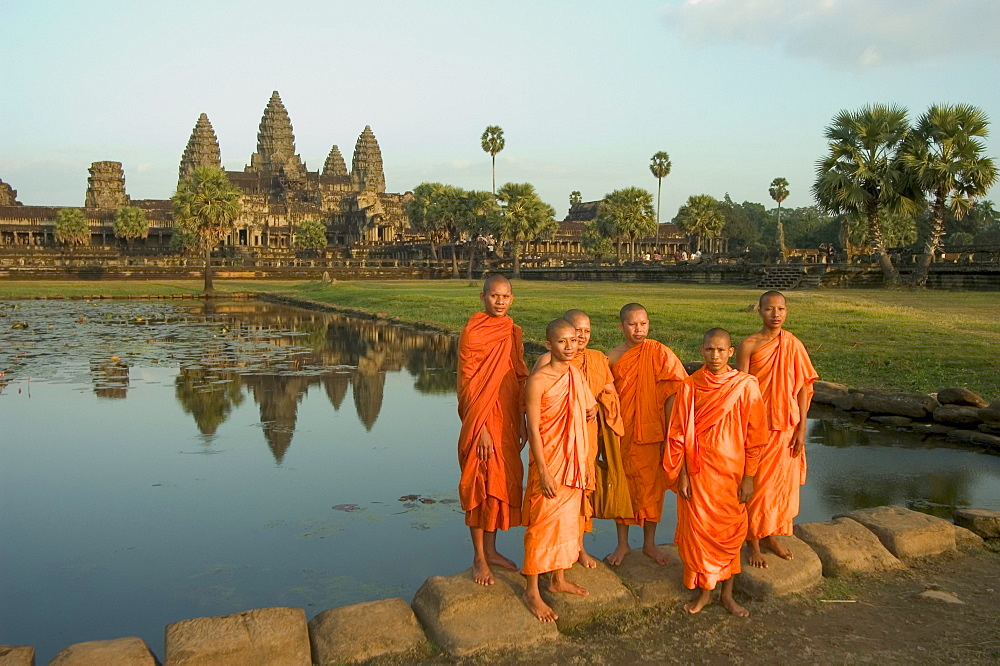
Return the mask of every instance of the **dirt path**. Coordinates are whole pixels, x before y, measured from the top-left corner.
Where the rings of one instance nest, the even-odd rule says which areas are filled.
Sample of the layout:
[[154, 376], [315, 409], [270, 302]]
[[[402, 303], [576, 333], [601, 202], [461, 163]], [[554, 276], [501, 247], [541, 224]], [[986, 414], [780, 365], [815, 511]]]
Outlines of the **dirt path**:
[[[883, 663], [1000, 663], [1000, 554], [981, 550], [915, 562], [908, 570], [874, 577], [829, 579], [818, 589], [780, 601], [742, 600], [753, 615], [745, 621], [728, 616], [716, 603], [697, 616], [689, 616], [678, 607], [644, 609], [595, 622], [554, 643], [522, 651], [483, 654], [467, 660], [454, 660], [440, 656], [428, 663], [619, 664], [646, 663], [733, 663], [796, 662], [812, 664]], [[940, 590], [957, 596], [963, 603], [954, 603], [918, 596], [926, 590]], [[823, 600], [853, 600], [850, 604]]]

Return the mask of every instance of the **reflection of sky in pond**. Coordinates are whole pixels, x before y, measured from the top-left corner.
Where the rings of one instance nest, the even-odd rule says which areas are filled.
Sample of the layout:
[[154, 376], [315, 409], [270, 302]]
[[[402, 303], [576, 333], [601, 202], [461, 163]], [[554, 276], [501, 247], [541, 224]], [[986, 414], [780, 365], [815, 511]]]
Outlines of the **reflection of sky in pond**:
[[[181, 619], [275, 605], [302, 606], [310, 617], [328, 607], [391, 596], [409, 598], [428, 575], [456, 573], [470, 565], [470, 542], [455, 498], [457, 418], [454, 385], [454, 339], [422, 334], [383, 324], [250, 302], [224, 303], [205, 315], [200, 304], [137, 302], [66, 302], [26, 302], [0, 309], [0, 424], [0, 644], [35, 644], [41, 664], [71, 642], [141, 635], [162, 655], [163, 625]], [[893, 502], [928, 510], [959, 504], [1000, 509], [1000, 458], [968, 449], [929, 445], [908, 434], [862, 430], [829, 421], [815, 421], [811, 427], [810, 478], [803, 491], [801, 520], [822, 520], [852, 507]], [[614, 525], [600, 520], [587, 543], [595, 554], [604, 556], [614, 545]], [[500, 536], [501, 550], [520, 560], [522, 529]], [[660, 538], [670, 542], [675, 518], [673, 496], [668, 496]], [[398, 501], [409, 493], [437, 502]], [[30, 328], [10, 331], [12, 321], [26, 321]]]

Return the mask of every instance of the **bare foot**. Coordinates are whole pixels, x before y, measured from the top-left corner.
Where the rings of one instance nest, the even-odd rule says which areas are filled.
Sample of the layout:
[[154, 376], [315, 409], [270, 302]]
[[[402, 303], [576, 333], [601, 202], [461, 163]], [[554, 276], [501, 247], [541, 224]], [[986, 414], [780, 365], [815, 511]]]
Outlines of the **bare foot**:
[[522, 596], [523, 600], [528, 608], [536, 618], [543, 622], [552, 622], [558, 619], [558, 615], [546, 604], [537, 593], [531, 593], [527, 591]]
[[578, 561], [583, 567], [588, 568], [596, 568], [597, 564], [597, 560], [593, 557], [588, 554], [585, 550], [581, 549]]
[[614, 566], [620, 565], [624, 558], [631, 550], [627, 543], [625, 544], [619, 544], [616, 548], [607, 558], [608, 563]]
[[766, 544], [769, 550], [779, 557], [786, 560], [793, 560], [793, 553], [787, 548], [780, 544], [774, 536], [766, 538]]
[[473, 563], [473, 575], [475, 582], [485, 586], [494, 584], [494, 577], [488, 563], [486, 561], [476, 558]]
[[654, 545], [644, 545], [642, 551], [646, 555], [652, 559], [657, 564], [662, 566], [669, 562], [669, 556]]
[[712, 601], [712, 592], [709, 590], [701, 590], [698, 597], [683, 605], [684, 610], [690, 614], [695, 614], [699, 612]]
[[759, 568], [767, 568], [768, 566], [766, 560], [760, 550], [751, 548], [748, 560], [750, 565]]
[[750, 613], [747, 609], [737, 604], [732, 597], [722, 596], [720, 599], [720, 604], [731, 614], [736, 617], [748, 617]]
[[560, 581], [553, 579], [550, 580], [548, 588], [550, 592], [558, 592], [574, 594], [582, 596], [589, 596], [589, 591], [585, 588], [563, 579]]
[[519, 569], [517, 565], [511, 560], [494, 551], [494, 552], [486, 554], [486, 560], [488, 564], [498, 566], [513, 571], [518, 571]]

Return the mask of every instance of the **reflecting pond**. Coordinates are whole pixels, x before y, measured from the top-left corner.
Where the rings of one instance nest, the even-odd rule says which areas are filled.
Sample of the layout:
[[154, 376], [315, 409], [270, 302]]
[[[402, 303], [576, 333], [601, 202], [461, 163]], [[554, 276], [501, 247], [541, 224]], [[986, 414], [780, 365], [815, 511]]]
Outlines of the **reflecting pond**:
[[[133, 635], [142, 637], [162, 656], [163, 626], [181, 619], [276, 605], [303, 606], [309, 616], [330, 607], [391, 596], [410, 598], [427, 576], [459, 572], [470, 564], [470, 544], [457, 501], [455, 338], [387, 324], [249, 301], [212, 304], [151, 301], [24, 301], [0, 306], [0, 644], [34, 644], [41, 664], [71, 643]], [[956, 505], [1000, 509], [1000, 457], [817, 412], [809, 429], [810, 480], [803, 490], [801, 521], [823, 520], [851, 508], [896, 503], [946, 516]], [[587, 545], [600, 556], [614, 548], [614, 525], [600, 520]], [[501, 549], [515, 559], [521, 558], [521, 529], [499, 536]], [[673, 496], [668, 496], [660, 539], [670, 541], [675, 518]]]

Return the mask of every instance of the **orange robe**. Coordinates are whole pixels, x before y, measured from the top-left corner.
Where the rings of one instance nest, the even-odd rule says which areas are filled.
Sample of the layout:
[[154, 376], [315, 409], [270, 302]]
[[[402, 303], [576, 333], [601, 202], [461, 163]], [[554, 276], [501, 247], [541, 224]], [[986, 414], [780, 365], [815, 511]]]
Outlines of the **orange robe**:
[[612, 370], [621, 405], [624, 434], [621, 441], [624, 465], [635, 515], [629, 519], [621, 519], [616, 522], [631, 525], [642, 525], [645, 521], [660, 522], [666, 486], [661, 468], [666, 429], [665, 402], [678, 388], [687, 375], [683, 365], [670, 348], [649, 338], [626, 351], [613, 366]]
[[766, 419], [757, 379], [732, 368], [717, 376], [702, 368], [685, 380], [674, 403], [663, 462], [668, 483], [675, 488], [683, 460], [691, 481], [691, 500], [677, 499], [678, 522], [675, 539], [683, 566], [683, 584], [689, 588], [714, 589], [717, 583], [740, 573], [740, 549], [747, 535], [747, 507], [738, 500], [738, 488], [744, 475], [756, 475], [760, 452], [767, 440]]
[[525, 555], [522, 574], [538, 574], [571, 567], [579, 556], [584, 523], [584, 491], [593, 485], [587, 456], [589, 450], [585, 412], [595, 404], [582, 373], [570, 365], [566, 372], [541, 395], [539, 427], [545, 466], [557, 485], [555, 497], [547, 499], [542, 493], [536, 459], [530, 460], [526, 496], [528, 517], [524, 540]]
[[605, 432], [613, 441], [604, 442], [605, 447], [616, 446], [616, 454], [620, 449], [620, 438], [624, 431], [621, 416], [620, 403], [607, 357], [597, 350], [585, 349], [583, 354], [578, 354], [570, 363], [580, 370], [598, 407], [598, 418], [587, 421], [587, 439], [588, 449], [586, 457], [588, 464], [588, 477], [592, 483], [587, 487], [586, 518], [585, 531], [592, 531], [593, 497], [591, 493], [595, 490], [596, 476], [596, 463], [600, 450], [599, 420], [603, 420], [610, 432], [606, 428]]
[[[480, 311], [471, 317], [460, 335], [457, 386], [459, 415], [462, 423], [458, 444], [458, 455], [461, 472], [459, 494], [467, 525], [491, 531], [522, 525], [521, 507], [523, 470], [520, 454], [520, 434], [522, 393], [524, 381], [528, 373], [523, 358], [522, 331], [509, 316], [493, 317]], [[493, 453], [489, 459], [481, 461], [478, 455], [478, 441], [484, 427], [493, 441]]]
[[799, 487], [806, 482], [807, 465], [804, 451], [797, 457], [792, 457], [790, 446], [797, 426], [806, 415], [800, 414], [797, 395], [805, 387], [811, 400], [813, 383], [819, 378], [803, 345], [793, 334], [782, 330], [777, 336], [760, 347], [750, 358], [749, 373], [758, 378], [768, 420], [769, 440], [763, 451], [755, 483], [756, 488], [753, 498], [747, 505], [749, 516], [748, 539], [759, 539], [774, 535], [792, 535], [793, 521], [799, 511]]

